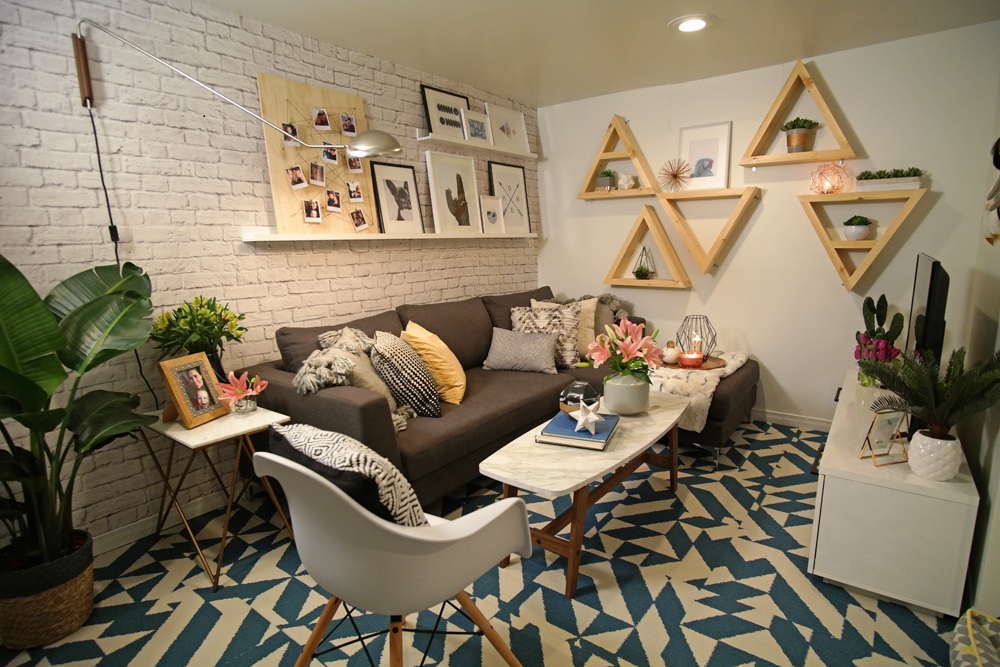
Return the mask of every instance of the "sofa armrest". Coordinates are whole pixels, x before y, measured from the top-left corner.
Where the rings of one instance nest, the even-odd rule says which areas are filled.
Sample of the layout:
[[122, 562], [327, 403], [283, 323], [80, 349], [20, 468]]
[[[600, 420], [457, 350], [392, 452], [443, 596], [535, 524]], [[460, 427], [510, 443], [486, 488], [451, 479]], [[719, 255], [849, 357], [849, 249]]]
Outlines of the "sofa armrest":
[[275, 360], [243, 369], [251, 376], [258, 375], [269, 383], [267, 389], [258, 396], [258, 404], [263, 407], [289, 416], [291, 423], [305, 423], [321, 429], [342, 433], [356, 439], [387, 459], [401, 470], [402, 466], [388, 402], [384, 396], [372, 391], [352, 386], [328, 387], [308, 396], [298, 393], [292, 382], [294, 374], [281, 369], [282, 360]]

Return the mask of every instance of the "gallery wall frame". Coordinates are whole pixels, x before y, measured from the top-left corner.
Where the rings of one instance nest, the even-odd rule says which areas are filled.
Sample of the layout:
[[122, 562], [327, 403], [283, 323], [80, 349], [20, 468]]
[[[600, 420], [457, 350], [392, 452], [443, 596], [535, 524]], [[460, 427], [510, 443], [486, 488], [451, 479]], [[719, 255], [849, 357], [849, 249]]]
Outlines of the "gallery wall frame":
[[465, 136], [461, 112], [470, 109], [468, 97], [423, 84], [421, 84], [421, 92], [423, 98], [428, 131], [436, 136], [453, 139], [464, 140]]
[[488, 171], [490, 183], [490, 194], [500, 198], [502, 207], [505, 234], [522, 234], [530, 231], [530, 221], [524, 167], [496, 162], [488, 161]]
[[370, 165], [372, 170], [373, 188], [380, 232], [386, 234], [422, 234], [424, 230], [417, 188], [415, 167], [408, 165], [403, 165], [372, 161]]
[[480, 203], [484, 236], [501, 236], [505, 234], [502, 204], [500, 197], [489, 195], [480, 195]]
[[482, 226], [478, 201], [478, 190], [475, 171], [475, 160], [470, 157], [432, 151], [426, 151], [425, 156], [427, 165], [435, 233], [482, 235]]
[[729, 187], [729, 161], [732, 121], [727, 121], [719, 123], [709, 124], [681, 128], [679, 138], [680, 157], [691, 166], [690, 179], [687, 186], [689, 190], [712, 189], [724, 189]]
[[500, 149], [525, 154], [530, 153], [529, 145], [523, 113], [515, 110], [485, 103], [486, 114], [489, 118], [494, 146]]

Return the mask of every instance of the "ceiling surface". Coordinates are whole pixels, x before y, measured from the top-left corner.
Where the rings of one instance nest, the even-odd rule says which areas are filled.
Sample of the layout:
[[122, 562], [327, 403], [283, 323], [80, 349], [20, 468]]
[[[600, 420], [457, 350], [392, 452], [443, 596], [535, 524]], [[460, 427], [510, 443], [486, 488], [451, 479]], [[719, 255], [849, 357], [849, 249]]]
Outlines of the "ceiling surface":
[[[704, 0], [700, 2], [665, 0], [296, 0], [199, 0], [204, 3], [397, 64], [470, 85], [535, 108], [616, 92], [700, 79], [804, 59], [823, 54], [1000, 19], [1000, 0]], [[716, 19], [700, 33], [683, 34], [666, 26], [675, 17], [706, 12]]]

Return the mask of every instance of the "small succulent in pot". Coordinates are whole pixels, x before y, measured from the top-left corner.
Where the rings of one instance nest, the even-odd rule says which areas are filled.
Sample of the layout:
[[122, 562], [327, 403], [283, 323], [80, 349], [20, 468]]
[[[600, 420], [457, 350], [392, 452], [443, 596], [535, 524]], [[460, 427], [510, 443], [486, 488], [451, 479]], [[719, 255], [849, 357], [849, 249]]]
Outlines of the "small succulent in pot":
[[814, 120], [806, 118], [797, 117], [788, 121], [781, 126], [779, 130], [787, 132], [791, 130], [801, 129], [808, 130], [814, 130], [819, 127], [820, 123]]
[[617, 179], [617, 175], [615, 171], [610, 169], [604, 169], [599, 172], [598, 178], [596, 180], [596, 190], [601, 191], [601, 190], [608, 191], [616, 188]]
[[842, 223], [846, 226], [867, 226], [871, 224], [872, 220], [864, 216], [859, 215], [855, 215], [848, 219]]
[[786, 133], [787, 152], [791, 153], [800, 152], [806, 152], [812, 150], [812, 146], [815, 130], [819, 127], [820, 123], [811, 119], [805, 118], [797, 117], [786, 122], [779, 128]]
[[855, 215], [843, 222], [845, 230], [845, 235], [848, 240], [857, 241], [863, 240], [868, 237], [869, 227], [872, 223], [872, 219], [859, 215]]

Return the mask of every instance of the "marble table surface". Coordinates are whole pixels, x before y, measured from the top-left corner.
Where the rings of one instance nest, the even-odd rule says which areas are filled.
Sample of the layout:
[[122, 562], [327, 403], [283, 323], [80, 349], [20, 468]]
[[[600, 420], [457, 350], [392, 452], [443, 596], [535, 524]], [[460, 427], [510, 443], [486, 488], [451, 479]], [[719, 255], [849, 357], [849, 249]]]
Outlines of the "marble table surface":
[[191, 429], [186, 429], [179, 420], [164, 423], [162, 420], [147, 426], [151, 430], [164, 435], [193, 450], [212, 445], [248, 434], [267, 429], [270, 425], [286, 423], [290, 418], [285, 415], [259, 407], [256, 411], [243, 414], [232, 412]]
[[536, 443], [533, 437], [543, 429], [543, 424], [522, 435], [483, 461], [479, 466], [480, 473], [488, 477], [547, 498], [556, 498], [572, 492], [602, 478], [656, 443], [677, 424], [688, 405], [688, 398], [651, 392], [649, 410], [638, 415], [622, 417], [615, 433], [605, 450], [598, 451], [566, 446]]

